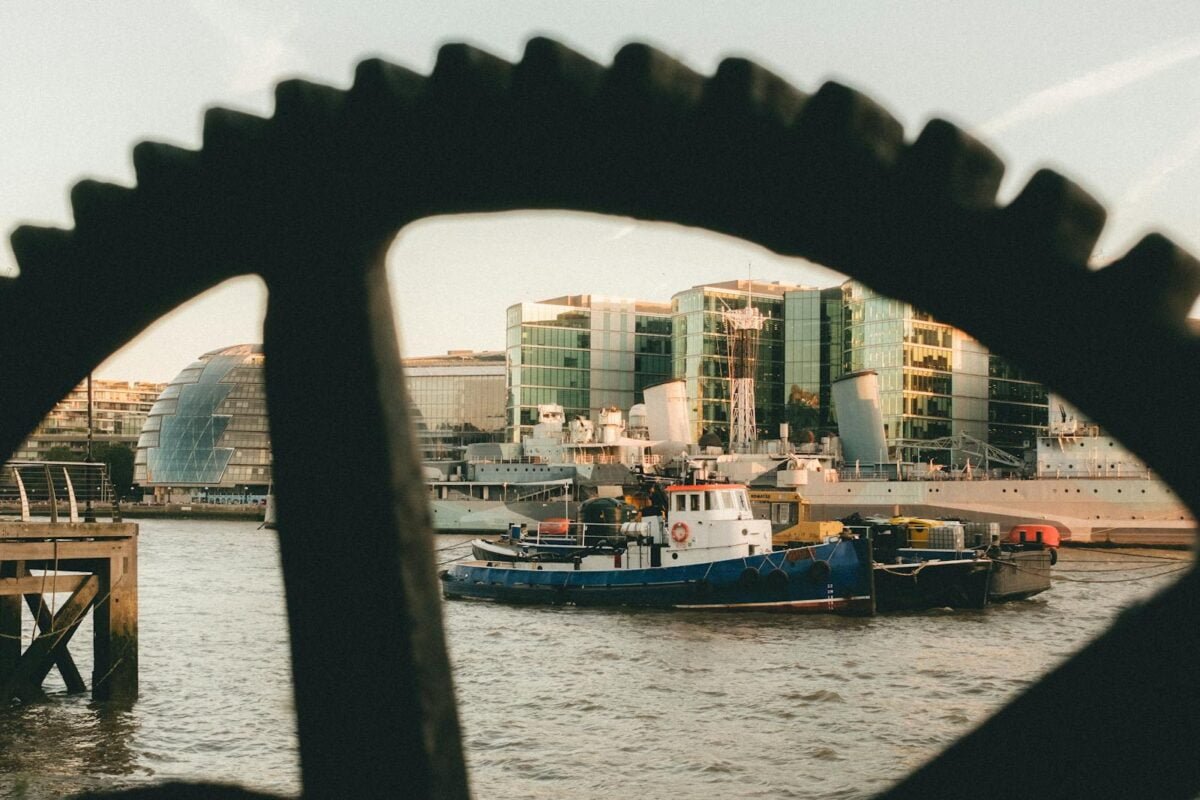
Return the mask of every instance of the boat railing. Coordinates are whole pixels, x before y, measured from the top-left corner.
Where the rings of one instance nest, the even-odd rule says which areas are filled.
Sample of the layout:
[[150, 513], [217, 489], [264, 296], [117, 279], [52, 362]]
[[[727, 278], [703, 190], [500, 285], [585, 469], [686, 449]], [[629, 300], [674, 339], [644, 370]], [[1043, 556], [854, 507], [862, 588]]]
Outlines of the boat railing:
[[989, 470], [980, 468], [953, 470], [935, 470], [916, 473], [910, 470], [901, 470], [898, 475], [895, 469], [883, 470], [846, 468], [828, 471], [834, 474], [825, 479], [829, 482], [863, 482], [892, 481], [972, 482], [996, 480], [1031, 479], [1080, 479], [1124, 481], [1134, 479], [1152, 480], [1156, 477], [1150, 469], [1115, 466], [1076, 470], [1042, 469], [1034, 476], [1014, 472], [1010, 470]]
[[541, 464], [548, 463], [544, 457], [540, 456], [523, 456], [514, 458], [472, 458], [470, 464]]
[[606, 453], [573, 453], [572, 462], [576, 464], [618, 464], [623, 463], [621, 458], [618, 455]]
[[518, 482], [460, 482], [450, 481], [430, 482], [426, 484], [428, 496], [436, 500], [476, 500], [505, 502], [532, 501], [564, 501], [570, 499], [572, 483], [568, 478], [556, 481]]
[[595, 544], [599, 541], [624, 537], [623, 527], [629, 523], [604, 523], [560, 520], [545, 520], [530, 528], [522, 529], [519, 538], [520, 542], [533, 545], [555, 545], [572, 544], [582, 547]]
[[1119, 480], [1139, 479], [1152, 480], [1156, 477], [1151, 470], [1143, 466], [1121, 465], [1109, 466], [1090, 465], [1084, 469], [1042, 468], [1038, 470], [1037, 477], [1041, 479], [1051, 478], [1072, 479]]

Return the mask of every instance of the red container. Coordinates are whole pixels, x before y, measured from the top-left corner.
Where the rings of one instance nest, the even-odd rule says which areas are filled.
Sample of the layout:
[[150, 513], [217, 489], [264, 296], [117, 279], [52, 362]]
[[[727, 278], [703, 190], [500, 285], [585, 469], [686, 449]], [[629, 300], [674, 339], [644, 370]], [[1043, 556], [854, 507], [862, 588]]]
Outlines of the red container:
[[1008, 543], [1040, 543], [1047, 548], [1058, 548], [1061, 543], [1061, 536], [1057, 528], [1053, 525], [1035, 524], [1024, 524], [1015, 526], [1011, 529], [1007, 539]]
[[538, 531], [539, 535], [560, 536], [568, 535], [570, 520], [566, 518], [550, 518], [538, 523]]

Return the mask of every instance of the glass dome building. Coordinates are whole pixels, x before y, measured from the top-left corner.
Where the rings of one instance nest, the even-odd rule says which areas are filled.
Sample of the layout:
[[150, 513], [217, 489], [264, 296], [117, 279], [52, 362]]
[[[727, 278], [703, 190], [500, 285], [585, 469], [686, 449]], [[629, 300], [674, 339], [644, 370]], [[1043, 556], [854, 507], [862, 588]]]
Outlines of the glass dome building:
[[134, 482], [141, 486], [148, 502], [170, 502], [254, 503], [264, 500], [271, 482], [271, 452], [265, 393], [264, 358], [261, 345], [246, 344], [207, 352], [172, 379], [153, 405], [140, 433], [135, 460]]

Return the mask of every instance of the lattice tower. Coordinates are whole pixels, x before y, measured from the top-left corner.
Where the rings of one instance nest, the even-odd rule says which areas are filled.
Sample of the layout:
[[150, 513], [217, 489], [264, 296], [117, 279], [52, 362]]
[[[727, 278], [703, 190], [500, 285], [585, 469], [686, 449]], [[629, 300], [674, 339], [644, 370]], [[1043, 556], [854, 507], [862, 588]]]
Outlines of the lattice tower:
[[730, 451], [737, 451], [756, 439], [755, 392], [755, 379], [758, 357], [759, 340], [764, 320], [762, 312], [748, 305], [743, 308], [727, 310], [723, 313], [730, 375]]

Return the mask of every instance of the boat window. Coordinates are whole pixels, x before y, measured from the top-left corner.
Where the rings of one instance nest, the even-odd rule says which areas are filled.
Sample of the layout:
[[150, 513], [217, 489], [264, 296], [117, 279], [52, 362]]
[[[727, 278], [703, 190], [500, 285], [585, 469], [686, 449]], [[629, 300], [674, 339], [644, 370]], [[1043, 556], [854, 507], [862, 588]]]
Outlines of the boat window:
[[733, 501], [730, 492], [719, 492], [718, 495], [719, 496], [720, 508], [725, 509], [729, 509], [733, 508]]
[[691, 511], [700, 511], [700, 497], [699, 493], [695, 493], [689, 495], [691, 499]]
[[685, 511], [686, 509], [687, 495], [681, 493], [676, 495], [675, 496], [675, 511]]
[[743, 511], [749, 511], [749, 507], [746, 495], [744, 492], [737, 492], [736, 495], [739, 508]]
[[713, 492], [703, 492], [705, 510], [713, 510], [717, 508], [717, 501]]

